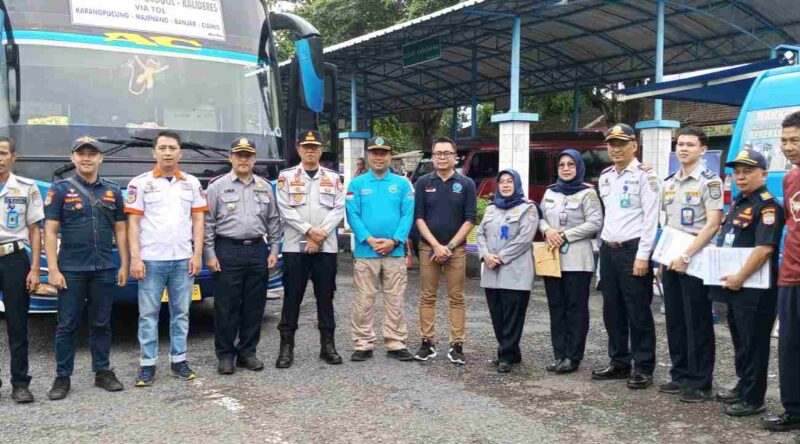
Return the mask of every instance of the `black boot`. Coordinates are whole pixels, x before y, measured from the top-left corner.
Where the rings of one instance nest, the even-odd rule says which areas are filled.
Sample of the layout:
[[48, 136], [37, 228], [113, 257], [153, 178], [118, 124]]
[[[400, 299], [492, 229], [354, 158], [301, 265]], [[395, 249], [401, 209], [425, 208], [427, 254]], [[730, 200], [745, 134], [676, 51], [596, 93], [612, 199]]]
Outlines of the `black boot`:
[[276, 368], [288, 368], [293, 364], [294, 332], [282, 331], [280, 334], [280, 346], [279, 355], [276, 361]]
[[320, 339], [321, 347], [319, 357], [329, 364], [334, 365], [342, 363], [342, 359], [336, 350], [335, 347], [333, 332], [328, 330], [320, 330]]

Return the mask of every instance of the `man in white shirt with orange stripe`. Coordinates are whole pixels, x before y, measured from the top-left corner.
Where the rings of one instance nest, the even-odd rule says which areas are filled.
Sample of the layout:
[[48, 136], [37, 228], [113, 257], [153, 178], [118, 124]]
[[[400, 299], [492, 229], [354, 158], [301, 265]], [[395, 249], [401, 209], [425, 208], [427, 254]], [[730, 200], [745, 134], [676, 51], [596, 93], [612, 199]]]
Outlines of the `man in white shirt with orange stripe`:
[[158, 320], [164, 288], [168, 289], [170, 316], [170, 355], [172, 375], [187, 380], [195, 379], [195, 374], [186, 361], [187, 340], [189, 325], [189, 307], [191, 300], [193, 278], [202, 270], [202, 254], [204, 231], [204, 212], [209, 211], [199, 179], [179, 170], [178, 163], [181, 156], [181, 140], [179, 134], [169, 131], [161, 131], [154, 140], [154, 157], [157, 165], [153, 170], [135, 177], [128, 185], [125, 212], [129, 214], [130, 276], [139, 281], [138, 297], [139, 313], [138, 337], [141, 350], [140, 370], [135, 385], [140, 388], [151, 385], [155, 375], [158, 346]]

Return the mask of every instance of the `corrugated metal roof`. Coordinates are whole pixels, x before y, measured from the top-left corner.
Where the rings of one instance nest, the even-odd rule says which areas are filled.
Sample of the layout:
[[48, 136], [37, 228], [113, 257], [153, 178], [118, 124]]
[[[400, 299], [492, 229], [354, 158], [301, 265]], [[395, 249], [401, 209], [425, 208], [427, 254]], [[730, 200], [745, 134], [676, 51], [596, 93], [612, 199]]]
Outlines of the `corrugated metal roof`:
[[[384, 115], [419, 109], [435, 109], [470, 104], [472, 92], [471, 69], [473, 47], [478, 58], [477, 95], [481, 101], [491, 101], [508, 94], [508, 80], [510, 67], [511, 15], [522, 16], [521, 88], [524, 94], [531, 94], [572, 89], [576, 83], [585, 86], [606, 85], [652, 77], [654, 73], [656, 0], [572, 0], [556, 2], [552, 0], [470, 0], [429, 15], [326, 48], [326, 60], [339, 66], [342, 109], [349, 109], [349, 82], [354, 75], [359, 83], [358, 99], [368, 107], [370, 115]], [[770, 48], [779, 44], [800, 42], [800, 11], [797, 0], [697, 0], [693, 1], [668, 1], [666, 5], [665, 73], [676, 73], [767, 59]], [[441, 38], [442, 50], [441, 59], [406, 68], [402, 67], [402, 45], [430, 37]]]

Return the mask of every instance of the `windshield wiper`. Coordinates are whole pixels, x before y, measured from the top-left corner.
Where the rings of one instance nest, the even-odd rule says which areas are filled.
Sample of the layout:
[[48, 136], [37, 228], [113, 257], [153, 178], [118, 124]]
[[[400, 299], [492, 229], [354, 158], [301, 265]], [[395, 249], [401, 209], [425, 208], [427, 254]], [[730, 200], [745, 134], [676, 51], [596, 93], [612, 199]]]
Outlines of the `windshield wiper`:
[[[100, 138], [96, 139], [99, 143], [115, 144], [111, 147], [101, 152], [106, 158], [130, 148], [153, 147], [153, 142], [152, 138], [136, 137], [118, 139], [110, 138]], [[183, 141], [180, 148], [196, 152], [210, 159], [208, 152], [219, 154], [223, 158], [227, 159], [228, 149], [202, 144], [190, 141]], [[71, 162], [68, 162], [55, 169], [52, 176], [59, 179], [63, 179], [63, 174], [74, 169], [75, 165]]]

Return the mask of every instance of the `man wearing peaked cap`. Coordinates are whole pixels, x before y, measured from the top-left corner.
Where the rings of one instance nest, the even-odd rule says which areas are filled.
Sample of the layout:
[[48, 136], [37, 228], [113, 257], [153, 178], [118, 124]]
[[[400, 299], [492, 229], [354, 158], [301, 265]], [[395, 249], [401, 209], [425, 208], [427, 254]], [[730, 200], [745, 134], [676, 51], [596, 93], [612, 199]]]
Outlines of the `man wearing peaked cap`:
[[[723, 224], [717, 236], [717, 246], [721, 248], [753, 248], [751, 254], [738, 272], [722, 278], [722, 287], [713, 287], [710, 293], [712, 300], [728, 304], [728, 323], [734, 347], [736, 375], [739, 379], [731, 390], [720, 390], [717, 396], [720, 401], [726, 404], [725, 413], [731, 416], [745, 416], [759, 413], [765, 410], [764, 400], [767, 386], [771, 332], [776, 316], [777, 294], [778, 252], [784, 224], [783, 208], [767, 189], [765, 185], [768, 172], [766, 161], [760, 153], [750, 150], [741, 150], [733, 161], [726, 162], [725, 166], [733, 168], [732, 176], [740, 194], [736, 196], [724, 218]], [[770, 280], [768, 289], [749, 288], [744, 286], [745, 281], [768, 261], [770, 262]]]
[[[124, 388], [111, 369], [109, 358], [111, 341], [111, 317], [114, 285], [123, 286], [127, 283], [129, 262], [126, 219], [120, 186], [99, 176], [99, 171], [103, 158], [98, 141], [90, 137], [83, 137], [73, 142], [71, 159], [77, 172], [75, 176], [55, 182], [48, 191], [45, 203], [44, 243], [48, 267], [48, 282], [59, 290], [58, 307], [58, 324], [55, 333], [56, 377], [47, 398], [58, 401], [68, 396], [74, 364], [75, 341], [81, 322], [82, 311], [86, 308], [91, 331], [89, 341], [92, 352], [92, 370], [95, 374], [95, 385], [109, 391], [119, 391]], [[114, 248], [115, 244], [119, 255], [120, 268], [116, 268]]]
[[303, 130], [298, 133], [296, 148], [302, 163], [280, 172], [277, 183], [277, 202], [285, 227], [283, 249], [283, 272], [284, 294], [281, 318], [278, 327], [280, 334], [280, 347], [276, 368], [287, 368], [292, 365], [294, 357], [294, 338], [298, 325], [299, 313], [308, 280], [312, 281], [317, 304], [317, 316], [320, 335], [320, 358], [329, 364], [342, 364], [342, 359], [336, 350], [334, 341], [335, 319], [333, 303], [338, 253], [337, 229], [344, 216], [344, 190], [337, 173], [321, 166], [320, 162], [324, 142], [321, 134], [314, 130]]
[[624, 123], [620, 123], [613, 126], [607, 133], [605, 138], [605, 142], [608, 142], [612, 140], [631, 141], [636, 141], [636, 135], [635, 131], [632, 127]]
[[232, 141], [230, 152], [231, 171], [212, 180], [209, 184], [206, 197], [209, 209], [205, 216], [204, 248], [207, 268], [214, 272], [215, 349], [218, 360], [218, 373], [226, 375], [234, 373], [235, 365], [254, 371], [262, 370], [265, 364], [255, 356], [260, 338], [261, 326], [266, 300], [266, 292], [269, 270], [276, 266], [282, 228], [276, 200], [271, 186], [267, 180], [254, 174], [256, 147], [249, 139], [242, 137]]

